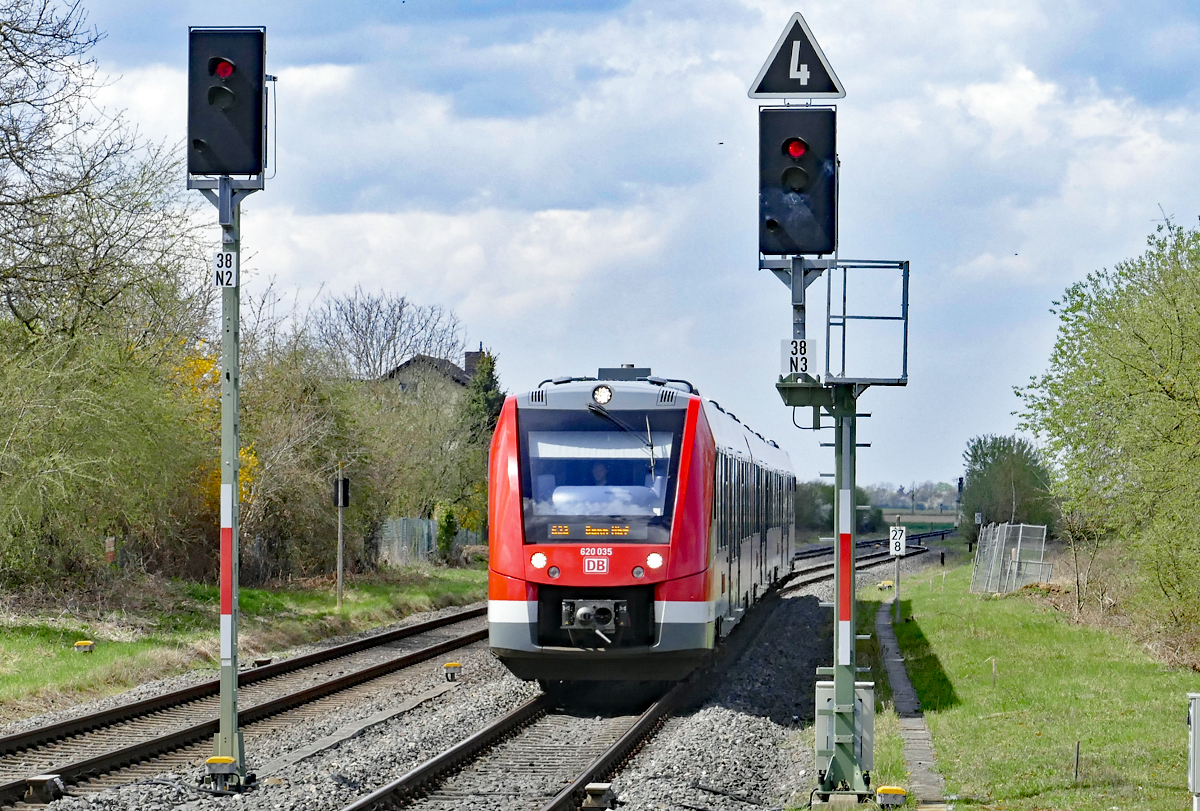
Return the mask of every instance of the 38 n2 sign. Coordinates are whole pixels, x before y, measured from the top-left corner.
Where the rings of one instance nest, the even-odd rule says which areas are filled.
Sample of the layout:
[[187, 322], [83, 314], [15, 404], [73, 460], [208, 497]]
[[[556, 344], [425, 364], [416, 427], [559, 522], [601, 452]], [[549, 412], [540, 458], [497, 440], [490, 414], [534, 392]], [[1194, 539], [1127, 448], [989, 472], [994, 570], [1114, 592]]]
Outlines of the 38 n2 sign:
[[220, 288], [230, 288], [238, 286], [238, 253], [230, 251], [219, 251], [214, 251], [212, 267], [214, 286]]
[[781, 344], [781, 374], [785, 376], [802, 373], [813, 374], [810, 362], [810, 346], [808, 341], [804, 339], [784, 339]]

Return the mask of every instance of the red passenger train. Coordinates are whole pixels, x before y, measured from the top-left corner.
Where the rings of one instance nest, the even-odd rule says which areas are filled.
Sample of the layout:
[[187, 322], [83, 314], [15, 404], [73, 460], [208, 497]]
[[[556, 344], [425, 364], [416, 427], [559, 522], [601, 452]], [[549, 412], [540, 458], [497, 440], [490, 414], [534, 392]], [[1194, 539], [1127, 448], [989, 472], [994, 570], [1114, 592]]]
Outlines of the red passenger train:
[[751, 605], [791, 568], [795, 480], [787, 454], [698, 393], [689, 382], [651, 377], [649, 369], [601, 369], [598, 378], [563, 378], [545, 381], [535, 390], [506, 399], [492, 442], [489, 466], [489, 629], [491, 649], [515, 675], [525, 680], [676, 680], [710, 657], [717, 641], [731, 631]]

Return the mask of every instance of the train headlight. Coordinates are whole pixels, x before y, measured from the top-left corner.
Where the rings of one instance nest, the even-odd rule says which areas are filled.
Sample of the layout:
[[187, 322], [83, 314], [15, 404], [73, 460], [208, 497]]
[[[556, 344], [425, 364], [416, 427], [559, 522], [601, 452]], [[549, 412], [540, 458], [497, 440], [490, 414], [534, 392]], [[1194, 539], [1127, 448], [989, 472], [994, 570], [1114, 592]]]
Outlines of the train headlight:
[[650, 553], [647, 557], [646, 561], [647, 565], [650, 569], [659, 569], [663, 564], [663, 557], [658, 553]]
[[610, 386], [604, 385], [599, 385], [593, 389], [592, 395], [595, 402], [601, 405], [605, 405], [611, 401], [613, 396], [613, 391]]
[[640, 566], [635, 566], [632, 571], [633, 577], [639, 579], [644, 577], [645, 573], [644, 569]]
[[531, 557], [530, 561], [533, 567], [537, 569], [543, 569], [547, 564], [547, 556], [541, 552], [536, 552]]
[[558, 578], [560, 574], [560, 570], [555, 566], [551, 566], [548, 571], [548, 575], [552, 578]]

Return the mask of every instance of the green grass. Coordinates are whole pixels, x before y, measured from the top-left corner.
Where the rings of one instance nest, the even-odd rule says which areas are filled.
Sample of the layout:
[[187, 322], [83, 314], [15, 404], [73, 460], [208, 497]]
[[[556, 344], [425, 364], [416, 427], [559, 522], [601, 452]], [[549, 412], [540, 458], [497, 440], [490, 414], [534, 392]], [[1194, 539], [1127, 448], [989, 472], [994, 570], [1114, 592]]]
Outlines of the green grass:
[[[871, 786], [892, 785], [906, 786], [909, 781], [903, 754], [903, 741], [900, 734], [899, 719], [894, 706], [891, 689], [880, 654], [880, 649], [875, 632], [875, 617], [879, 605], [890, 593], [871, 587], [862, 589], [858, 597], [857, 612], [857, 634], [871, 634], [871, 640], [859, 641], [856, 653], [857, 666], [870, 668], [870, 674], [859, 678], [874, 681], [876, 706], [874, 764], [871, 776]], [[886, 578], [881, 575], [880, 579], [890, 579], [890, 573]]]
[[[906, 620], [895, 628], [934, 740], [939, 770], [946, 778], [946, 793], [958, 796], [958, 808], [1118, 810], [1187, 808], [1186, 692], [1200, 690], [1200, 675], [1161, 666], [1130, 641], [1107, 631], [1081, 626], [1029, 594], [988, 600], [968, 593], [970, 565], [955, 568], [942, 580], [941, 571], [908, 579], [902, 586], [902, 607]], [[1073, 780], [1075, 741], [1081, 744], [1080, 781]], [[992, 684], [992, 660], [997, 664], [997, 684]]]
[[[10, 616], [0, 627], [0, 722], [129, 688], [141, 682], [198, 667], [214, 667], [218, 640], [219, 591], [216, 586], [181, 582], [150, 581], [129, 586], [155, 590], [155, 595], [132, 606], [110, 605], [76, 615], [67, 612]], [[326, 580], [271, 589], [241, 588], [239, 646], [243, 659], [341, 633], [376, 627], [416, 612], [479, 601], [486, 597], [487, 570], [417, 567], [346, 579], [342, 609], [337, 609], [334, 587]], [[87, 638], [97, 643], [94, 653], [75, 653], [74, 642]]]

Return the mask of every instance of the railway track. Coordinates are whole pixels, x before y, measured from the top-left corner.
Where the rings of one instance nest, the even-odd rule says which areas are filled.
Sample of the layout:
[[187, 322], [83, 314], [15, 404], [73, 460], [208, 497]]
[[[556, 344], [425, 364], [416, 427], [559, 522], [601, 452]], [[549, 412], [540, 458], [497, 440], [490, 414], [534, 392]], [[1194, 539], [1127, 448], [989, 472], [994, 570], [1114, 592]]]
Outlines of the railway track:
[[[796, 572], [778, 589], [781, 594], [791, 592], [822, 581], [832, 576], [835, 564], [831, 561], [826, 563], [817, 564]], [[856, 559], [856, 570], [864, 570], [890, 562], [894, 560], [889, 551], [885, 551], [862, 556]], [[910, 544], [905, 558], [928, 553], [928, 547]], [[872, 546], [877, 542], [871, 541]], [[881, 540], [880, 544], [887, 543]]]
[[[640, 713], [607, 715], [560, 706], [552, 696], [543, 694], [494, 721], [465, 740], [386, 785], [346, 806], [342, 811], [386, 811], [403, 808], [418, 811], [446, 811], [468, 807], [497, 807], [543, 811], [574, 811], [584, 801], [588, 785], [601, 783], [622, 767], [684, 701], [693, 684], [682, 681]], [[780, 593], [832, 578], [833, 562], [806, 567]], [[866, 569], [892, 560], [886, 552], [860, 558], [857, 569]], [[909, 547], [911, 556], [928, 551], [922, 547]]]
[[[219, 681], [212, 681], [127, 705], [0, 738], [0, 808], [20, 807], [32, 788], [36, 792], [44, 783], [36, 777], [53, 773], [75, 793], [94, 791], [183, 765], [206, 756], [219, 723]], [[333, 697], [345, 702], [347, 691], [378, 689], [376, 682], [416, 664], [486, 639], [485, 608], [477, 608], [378, 634], [313, 653], [239, 673], [240, 722], [247, 734], [268, 730], [283, 717], [285, 725], [317, 710], [321, 700]], [[53, 793], [34, 799], [49, 799]]]
[[347, 806], [345, 811], [380, 811], [402, 807], [424, 811], [450, 811], [471, 803], [484, 807], [529, 808], [558, 811], [576, 808], [589, 784], [600, 780], [621, 766], [666, 719], [690, 685], [681, 682], [640, 713], [595, 716], [594, 710], [563, 708], [545, 693], [530, 701], [402, 777]]
[[[599, 781], [616, 769], [659, 727], [685, 692], [683, 682], [640, 713], [602, 716], [570, 710], [541, 695], [395, 782], [363, 798], [347, 809], [410, 807], [439, 811], [472, 802], [500, 801], [513, 808], [567, 809], [576, 807], [588, 783]], [[195, 765], [207, 756], [218, 725], [219, 683], [213, 680], [151, 699], [0, 738], [0, 808], [33, 807], [54, 795], [28, 796], [31, 788], [43, 785], [38, 775], [57, 774], [73, 795], [87, 794]], [[486, 638], [482, 608], [457, 613], [239, 673], [240, 726], [249, 742], [378, 692], [414, 665]], [[798, 570], [780, 592], [792, 591], [831, 578], [833, 562], [822, 562]], [[892, 560], [886, 552], [860, 557], [857, 568], [864, 569]], [[922, 547], [909, 547], [911, 555], [928, 551]]]

